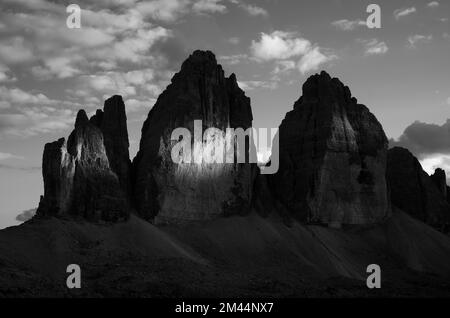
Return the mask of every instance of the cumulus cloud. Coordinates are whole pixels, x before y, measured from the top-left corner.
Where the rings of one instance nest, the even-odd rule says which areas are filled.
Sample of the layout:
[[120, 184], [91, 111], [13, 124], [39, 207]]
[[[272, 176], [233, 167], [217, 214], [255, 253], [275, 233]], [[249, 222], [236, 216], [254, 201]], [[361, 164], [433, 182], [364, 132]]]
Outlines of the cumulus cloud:
[[424, 158], [431, 155], [442, 154], [450, 155], [450, 118], [442, 125], [430, 124], [417, 121], [407, 127], [401, 136], [396, 140], [390, 140], [390, 146], [399, 146], [407, 148], [413, 153], [420, 158]]
[[439, 2], [435, 1], [432, 1], [428, 3], [427, 6], [427, 7], [432, 8], [440, 7], [439, 6]]
[[269, 15], [267, 10], [261, 7], [254, 5], [250, 4], [246, 4], [242, 2], [239, 0], [231, 0], [229, 1], [235, 4], [239, 6], [238, 7], [242, 9], [247, 13], [252, 16], [261, 16], [266, 17]]
[[326, 55], [322, 53], [318, 47], [314, 47], [301, 57], [301, 58], [297, 66], [301, 73], [304, 74], [318, 69], [320, 65], [321, 65], [334, 59], [336, 57], [333, 55]]
[[261, 16], [266, 17], [269, 15], [266, 9], [257, 6], [251, 5], [242, 4], [241, 6], [249, 15], [254, 16]]
[[[136, 111], [142, 109], [143, 105], [151, 106], [151, 102], [169, 80], [170, 72], [185, 57], [184, 46], [180, 40], [175, 39], [171, 29], [157, 25], [155, 21], [173, 21], [183, 15], [193, 11], [193, 6], [199, 1], [185, 0], [170, 0], [145, 2], [132, 0], [97, 1], [93, 2], [82, 0], [78, 3], [82, 9], [82, 29], [70, 29], [66, 27], [65, 5], [58, 2], [45, 1], [6, 0], [0, 3], [0, 30], [2, 37], [0, 44], [0, 134], [28, 136], [68, 129], [73, 125], [74, 115], [79, 108], [99, 108], [103, 100], [114, 94], [122, 94], [129, 103], [128, 111]], [[39, 81], [53, 81], [51, 85], [61, 80], [68, 89], [57, 92], [57, 98], [48, 97], [47, 93], [30, 89], [30, 85], [10, 86], [14, 82], [22, 83], [22, 77], [29, 77], [26, 82]], [[214, 11], [211, 6], [201, 8], [199, 3], [197, 13]], [[37, 87], [49, 87], [44, 82]]]
[[297, 36], [297, 34], [292, 32], [276, 31], [269, 34], [261, 33], [261, 38], [257, 41], [253, 40], [251, 46], [252, 57], [256, 60], [262, 62], [270, 61], [291, 60], [295, 59], [296, 63], [296, 67], [302, 74], [318, 69], [319, 66], [336, 58], [336, 55], [324, 51], [317, 45], [312, 44], [309, 40]]
[[[8, 34], [0, 45], [0, 61], [7, 65], [30, 62], [34, 65], [29, 69], [33, 75], [39, 79], [46, 80], [54, 78], [70, 78], [81, 74], [92, 73], [98, 70], [111, 70], [120, 69], [125, 63], [129, 68], [131, 63], [137, 66], [150, 65], [157, 59], [149, 53], [155, 46], [172, 38], [172, 32], [168, 29], [149, 22], [147, 18], [152, 14], [159, 14], [167, 18], [168, 11], [178, 13], [170, 3], [184, 3], [179, 1], [158, 1], [146, 2], [145, 5], [152, 6], [150, 11], [144, 8], [140, 11], [134, 7], [124, 8], [116, 12], [103, 8], [83, 7], [82, 16], [83, 27], [79, 29], [70, 29], [65, 26], [65, 7], [61, 5], [48, 2], [41, 0], [42, 6], [37, 2], [32, 6], [19, 1], [19, 5], [25, 5], [30, 11], [25, 13], [21, 11], [9, 10], [4, 10], [0, 13], [0, 17], [8, 29]], [[43, 12], [44, 3], [56, 9]], [[45, 12], [46, 18], [42, 18]]]
[[407, 127], [401, 136], [397, 140], [389, 139], [390, 147], [398, 146], [406, 148], [412, 152], [419, 160], [423, 168], [428, 174], [432, 174], [436, 168], [441, 168], [445, 170], [447, 174], [447, 181], [450, 185], [450, 118], [442, 125], [430, 124], [417, 121]]
[[417, 44], [426, 43], [427, 43], [431, 42], [432, 38], [432, 35], [423, 35], [415, 34], [417, 35], [412, 35], [408, 37], [408, 47], [413, 48], [415, 48]]
[[292, 57], [306, 54], [311, 47], [311, 43], [309, 40], [299, 37], [295, 37], [296, 34], [292, 32], [275, 31], [269, 34], [261, 33], [261, 39], [258, 41], [252, 41], [251, 48], [254, 57], [260, 60], [266, 60], [287, 59]]
[[338, 20], [331, 23], [332, 25], [333, 26], [343, 31], [350, 31], [354, 30], [359, 27], [364, 26], [366, 26], [366, 22], [362, 20], [353, 20], [341, 19], [343, 20]]
[[382, 55], [388, 52], [388, 47], [384, 41], [380, 41], [375, 38], [374, 39], [366, 40], [360, 40], [360, 41], [364, 46], [365, 51], [365, 55]]
[[415, 7], [407, 7], [409, 8], [404, 8], [398, 9], [394, 11], [394, 15], [395, 19], [399, 20], [401, 18], [407, 16], [416, 12], [417, 11]]

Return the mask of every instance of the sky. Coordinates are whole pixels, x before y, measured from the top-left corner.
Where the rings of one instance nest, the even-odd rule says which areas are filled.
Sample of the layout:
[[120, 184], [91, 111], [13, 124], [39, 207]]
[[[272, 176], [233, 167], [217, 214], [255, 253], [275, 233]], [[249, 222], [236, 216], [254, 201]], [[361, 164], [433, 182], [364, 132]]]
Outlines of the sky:
[[[43, 192], [41, 165], [44, 144], [66, 136], [72, 131], [77, 110], [83, 108], [90, 114], [102, 107], [105, 99], [115, 94], [123, 95], [127, 110], [131, 155], [136, 154], [142, 125], [156, 99], [191, 52], [197, 49], [212, 50], [228, 75], [235, 73], [241, 87], [251, 99], [255, 127], [276, 128], [301, 94], [301, 86], [310, 75], [325, 70], [349, 86], [354, 96], [371, 110], [382, 124], [392, 145], [407, 146], [420, 160], [425, 170], [430, 173], [436, 166], [442, 166], [450, 176], [450, 84], [450, 5], [449, 1], [357, 0], [304, 1], [300, 0], [161, 0], [147, 1], [133, 0], [61, 1], [39, 0], [0, 0], [0, 228], [17, 224], [16, 215], [36, 207]], [[371, 3], [377, 3], [381, 10], [381, 28], [368, 29], [366, 8]], [[81, 7], [81, 28], [68, 28], [66, 22], [69, 15], [65, 9], [71, 2]]]

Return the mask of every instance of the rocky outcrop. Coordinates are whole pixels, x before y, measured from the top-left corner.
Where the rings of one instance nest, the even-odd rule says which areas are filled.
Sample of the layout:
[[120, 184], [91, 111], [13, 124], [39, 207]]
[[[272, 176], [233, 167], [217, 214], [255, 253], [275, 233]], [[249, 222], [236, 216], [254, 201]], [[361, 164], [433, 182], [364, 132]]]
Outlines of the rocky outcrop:
[[104, 111], [99, 109], [90, 121], [100, 128], [103, 135], [103, 140], [110, 166], [112, 170], [118, 177], [122, 188], [127, 197], [131, 196], [131, 175], [130, 171], [131, 167], [131, 163], [129, 153], [129, 141], [127, 127], [127, 122], [125, 106], [121, 96], [115, 95], [105, 101], [104, 106]]
[[446, 200], [447, 198], [447, 187], [448, 189], [446, 182], [446, 174], [444, 170], [439, 168], [437, 168], [434, 173], [430, 177], [434, 183], [437, 187], [439, 191], [443, 196]]
[[[225, 138], [221, 131], [213, 131], [209, 137], [202, 138], [201, 134], [208, 128], [214, 127], [224, 131], [228, 128], [239, 128], [247, 129], [252, 123], [250, 100], [239, 87], [234, 74], [226, 78], [221, 66], [217, 64], [215, 57], [210, 51], [195, 51], [182, 65], [181, 69], [172, 79], [171, 83], [159, 97], [156, 103], [149, 113], [143, 126], [139, 152], [133, 162], [134, 178], [134, 199], [139, 215], [148, 220], [154, 220], [158, 223], [176, 223], [197, 220], [207, 220], [222, 215], [243, 213], [249, 211], [252, 193], [252, 178], [255, 167], [251, 164], [239, 163], [219, 163], [204, 160], [209, 156], [214, 140]], [[171, 157], [172, 147], [179, 141], [185, 140], [192, 148], [192, 155], [183, 152], [190, 160], [186, 159], [176, 164]], [[170, 140], [174, 128], [186, 128], [192, 139]], [[194, 120], [201, 120], [200, 131], [194, 131]], [[192, 158], [200, 154], [204, 156], [199, 160]], [[247, 143], [244, 150], [247, 154], [250, 148]]]
[[364, 105], [358, 104], [348, 88], [335, 78], [331, 78], [325, 71], [310, 77], [303, 86], [303, 95], [294, 105], [294, 109], [288, 113], [279, 128], [279, 172], [270, 178], [271, 187], [276, 197], [290, 212], [296, 218], [305, 222], [326, 224], [337, 228], [343, 224], [369, 224], [381, 221], [390, 214], [390, 205], [385, 177], [386, 157], [388, 142], [382, 127], [375, 117]]
[[447, 202], [450, 204], [450, 186], [447, 186], [446, 188], [447, 192], [446, 190], [447, 195], [446, 193]]
[[388, 154], [387, 177], [390, 188], [392, 203], [399, 208], [414, 217], [429, 224], [439, 228], [449, 222], [450, 216], [450, 206], [446, 200], [443, 193], [443, 189], [439, 189], [433, 180], [439, 180], [440, 185], [442, 176], [439, 170], [432, 179], [422, 168], [416, 157], [405, 148], [397, 147], [389, 149]]
[[38, 216], [72, 216], [81, 217], [91, 220], [118, 221], [129, 218], [129, 208], [127, 202], [127, 192], [129, 188], [129, 173], [128, 140], [125, 110], [121, 97], [115, 96], [105, 103], [104, 111], [98, 110], [96, 114], [89, 120], [84, 110], [78, 112], [75, 124], [75, 128], [67, 139], [62, 138], [57, 141], [45, 145], [43, 160], [44, 195], [41, 199], [37, 213]]

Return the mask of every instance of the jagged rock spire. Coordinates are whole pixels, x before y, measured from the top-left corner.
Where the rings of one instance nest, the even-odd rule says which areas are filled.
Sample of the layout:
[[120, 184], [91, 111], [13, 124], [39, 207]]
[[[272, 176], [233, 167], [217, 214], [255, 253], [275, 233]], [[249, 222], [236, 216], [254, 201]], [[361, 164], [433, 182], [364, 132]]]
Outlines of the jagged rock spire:
[[44, 195], [41, 200], [37, 213], [39, 217], [52, 216], [68, 216], [81, 217], [93, 220], [116, 221], [128, 218], [130, 210], [127, 202], [130, 178], [130, 162], [128, 152], [128, 137], [126, 123], [125, 107], [120, 96], [115, 96], [105, 102], [104, 111], [98, 110], [96, 114], [89, 120], [85, 110], [80, 110], [77, 114], [74, 129], [66, 142], [64, 138], [52, 143], [46, 144], [43, 157]]
[[252, 123], [250, 100], [238, 86], [235, 75], [225, 78], [223, 68], [218, 65], [214, 54], [209, 51], [194, 51], [183, 64], [180, 71], [173, 76], [171, 83], [159, 97], [143, 126], [139, 152], [133, 163], [135, 174], [135, 203], [139, 214], [146, 219], [154, 219], [158, 222], [179, 222], [210, 219], [222, 215], [249, 212], [252, 192], [252, 165], [216, 164], [193, 164], [177, 165], [172, 162], [170, 154], [172, 143], [170, 139], [172, 130], [178, 127], [183, 127], [194, 133], [194, 120], [201, 120], [204, 129], [212, 127], [224, 130], [228, 127], [248, 129]]
[[294, 105], [294, 110], [288, 112], [279, 129], [280, 170], [271, 179], [272, 188], [278, 200], [299, 220], [316, 223], [323, 223], [332, 226], [340, 226], [344, 224], [367, 224], [379, 222], [387, 217], [391, 212], [385, 176], [386, 156], [388, 142], [382, 127], [373, 114], [363, 105], [357, 104], [357, 100], [351, 96], [350, 89], [337, 78], [332, 78], [326, 71], [309, 77], [303, 86], [303, 94]]

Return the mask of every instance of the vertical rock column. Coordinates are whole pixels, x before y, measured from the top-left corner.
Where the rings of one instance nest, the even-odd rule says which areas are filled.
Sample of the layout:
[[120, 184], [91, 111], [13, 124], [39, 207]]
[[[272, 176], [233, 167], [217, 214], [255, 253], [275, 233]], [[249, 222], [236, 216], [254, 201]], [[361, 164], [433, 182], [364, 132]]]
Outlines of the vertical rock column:
[[310, 77], [303, 86], [303, 95], [294, 105], [294, 109], [286, 115], [279, 128], [280, 167], [278, 173], [270, 178], [271, 186], [278, 200], [283, 203], [293, 216], [304, 222], [327, 224], [337, 228], [343, 224], [369, 224], [381, 221], [391, 213], [385, 176], [386, 166], [387, 139], [381, 125], [370, 111], [364, 105], [358, 104], [356, 98], [352, 97], [349, 88], [335, 78], [331, 78], [325, 71]]

